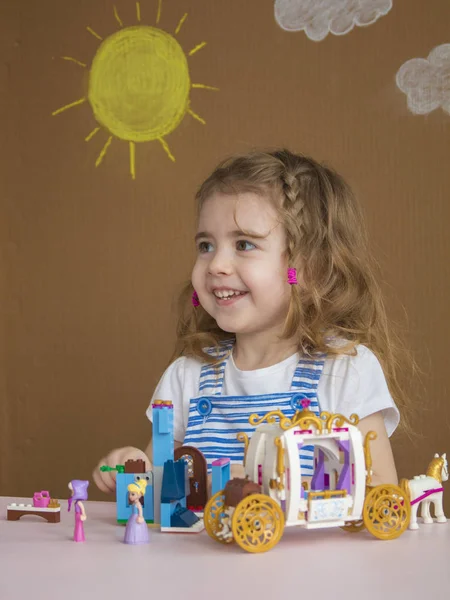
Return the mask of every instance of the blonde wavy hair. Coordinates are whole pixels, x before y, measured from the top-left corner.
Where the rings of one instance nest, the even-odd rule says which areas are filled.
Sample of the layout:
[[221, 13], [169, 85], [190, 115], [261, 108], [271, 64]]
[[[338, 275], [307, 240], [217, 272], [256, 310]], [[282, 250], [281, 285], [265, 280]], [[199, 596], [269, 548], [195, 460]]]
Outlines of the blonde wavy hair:
[[[405, 359], [412, 364], [398, 337], [390, 329], [380, 288], [375, 277], [376, 268], [368, 250], [367, 236], [361, 211], [350, 188], [341, 176], [329, 168], [308, 157], [285, 150], [257, 151], [232, 157], [222, 162], [199, 188], [196, 197], [199, 212], [207, 199], [215, 193], [234, 195], [246, 192], [252, 192], [270, 200], [276, 208], [286, 233], [288, 265], [299, 270], [299, 285], [291, 285], [291, 298], [282, 338], [286, 339], [297, 338], [299, 352], [310, 355], [317, 352], [325, 352], [329, 355], [355, 354], [357, 344], [364, 344], [374, 352], [381, 364], [391, 393], [402, 415], [401, 428], [407, 432], [411, 431], [409, 417], [412, 400], [404, 390], [404, 381], [400, 384], [398, 374]], [[194, 356], [209, 362], [216, 360], [204, 351], [205, 347], [219, 346], [221, 341], [230, 338], [230, 333], [225, 333], [202, 307], [193, 308], [191, 302], [193, 287], [189, 281], [180, 295], [176, 347], [172, 360], [181, 355]], [[343, 344], [329, 343], [334, 339], [344, 340]]]

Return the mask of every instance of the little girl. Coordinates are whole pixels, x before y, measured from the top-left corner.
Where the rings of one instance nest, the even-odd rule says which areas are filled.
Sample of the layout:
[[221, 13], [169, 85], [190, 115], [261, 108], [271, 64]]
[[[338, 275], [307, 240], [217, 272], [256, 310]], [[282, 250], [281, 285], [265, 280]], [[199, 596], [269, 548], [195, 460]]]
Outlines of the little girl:
[[[263, 414], [277, 407], [291, 417], [305, 397], [310, 400], [310, 410], [360, 416], [359, 427], [363, 434], [370, 430], [377, 432], [377, 440], [371, 444], [373, 464], [373, 484], [398, 482], [389, 439], [399, 423], [399, 410], [409, 403], [398, 383], [395, 368], [398, 357], [389, 334], [384, 306], [368, 254], [362, 217], [349, 187], [337, 173], [307, 157], [282, 150], [236, 156], [220, 164], [198, 190], [197, 256], [190, 281], [183, 292], [174, 359], [161, 378], [152, 398], [173, 401], [175, 445], [195, 445], [204, 453], [209, 465], [215, 458], [230, 457], [235, 466], [242, 462], [244, 445], [235, 438], [238, 431], [253, 432], [247, 418], [253, 413]], [[143, 458], [151, 464], [151, 443], [145, 453], [131, 446], [113, 451], [98, 464], [122, 464], [129, 458]], [[115, 490], [115, 477], [96, 468], [93, 475], [98, 488], [106, 492]], [[305, 448], [300, 457], [304, 472], [313, 468], [312, 448]], [[146, 414], [151, 419], [151, 407]]]

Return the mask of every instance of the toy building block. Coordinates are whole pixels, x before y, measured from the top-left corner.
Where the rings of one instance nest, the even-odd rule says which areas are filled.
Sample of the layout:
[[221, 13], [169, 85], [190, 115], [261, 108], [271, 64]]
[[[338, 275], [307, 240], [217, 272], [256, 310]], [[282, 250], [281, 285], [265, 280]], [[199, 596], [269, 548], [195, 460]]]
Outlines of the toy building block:
[[161, 532], [170, 532], [196, 533], [203, 530], [203, 521], [192, 511], [187, 508], [186, 503], [186, 497], [189, 490], [189, 482], [187, 476], [187, 467], [184, 460], [181, 459], [177, 461], [170, 460], [166, 461], [164, 467], [161, 496]]
[[[132, 513], [132, 506], [129, 502], [128, 485], [141, 478], [146, 478], [147, 484], [145, 494], [141, 500], [143, 507], [143, 516], [146, 522], [152, 524], [154, 521], [154, 505], [153, 482], [153, 475], [151, 471], [145, 472], [145, 462], [140, 459], [135, 461], [126, 461], [125, 465], [117, 465], [114, 467], [104, 466], [100, 467], [100, 471], [117, 471], [116, 482], [116, 495], [117, 523], [126, 525]], [[139, 469], [136, 472], [128, 471], [135, 468]]]
[[133, 474], [144, 473], [146, 472], [145, 465], [145, 461], [141, 459], [134, 460], [130, 459], [125, 462], [124, 467], [124, 472]]
[[152, 405], [153, 421], [153, 434], [152, 438], [153, 454], [153, 477], [154, 511], [154, 521], [157, 525], [161, 523], [161, 499], [162, 485], [164, 466], [167, 460], [173, 460], [174, 454], [173, 421], [173, 405], [171, 401], [155, 400]]
[[36, 506], [29, 504], [22, 504], [12, 503], [7, 506], [7, 521], [18, 521], [23, 516], [32, 515], [41, 517], [50, 523], [60, 523], [60, 505], [58, 501], [49, 498], [48, 505], [44, 507]]
[[211, 496], [213, 496], [218, 492], [224, 489], [226, 484], [230, 479], [230, 458], [222, 458], [216, 460], [212, 462], [212, 489]]
[[[202, 498], [202, 509], [206, 500], [206, 462], [202, 453], [191, 447], [184, 447], [185, 453], [198, 458], [194, 481], [189, 476], [186, 458], [174, 462], [173, 415], [173, 405], [171, 401], [156, 400], [152, 403], [153, 419], [153, 470], [145, 473], [145, 462], [141, 460], [129, 460], [123, 465], [99, 467], [101, 471], [116, 471], [116, 489], [117, 523], [126, 524], [132, 513], [132, 507], [129, 501], [128, 485], [144, 476], [147, 481], [145, 495], [141, 498], [144, 519], [148, 523], [162, 524], [162, 530], [190, 532], [203, 530], [203, 521], [187, 508], [186, 496], [192, 495], [193, 489], [200, 494], [195, 497], [196, 504]], [[173, 466], [167, 466], [167, 474], [165, 468], [168, 462]]]

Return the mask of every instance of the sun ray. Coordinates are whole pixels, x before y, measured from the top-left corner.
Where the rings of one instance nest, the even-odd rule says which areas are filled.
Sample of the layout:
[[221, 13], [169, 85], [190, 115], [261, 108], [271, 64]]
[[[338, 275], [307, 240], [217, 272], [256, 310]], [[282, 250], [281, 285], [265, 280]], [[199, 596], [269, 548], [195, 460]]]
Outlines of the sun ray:
[[175, 35], [178, 35], [179, 32], [188, 15], [188, 13], [185, 13], [180, 20], [175, 31]]
[[85, 102], [86, 98], [84, 97], [80, 99], [64, 106], [52, 112], [53, 117], [54, 116], [63, 112], [66, 110], [79, 105]]
[[114, 6], [113, 9], [115, 18], [117, 21], [120, 27], [123, 27], [123, 23], [118, 13], [116, 6]]
[[136, 2], [136, 9], [137, 21], [140, 22], [141, 20], [140, 2]]
[[100, 127], [96, 127], [85, 137], [85, 141], [87, 142], [94, 137], [95, 134], [101, 129]]
[[103, 38], [92, 29], [91, 27], [87, 26], [86, 28], [89, 33], [90, 33], [99, 40], [102, 41], [103, 41]]
[[73, 62], [78, 65], [85, 68], [87, 66], [86, 63], [84, 63], [72, 57], [66, 56], [62, 56], [61, 59]]
[[157, 15], [156, 22], [158, 25], [161, 17], [162, 0], [158, 0], [158, 4]]
[[219, 88], [202, 84], [192, 84], [192, 86], [190, 87], [197, 89], [202, 89], [214, 91], [219, 91]]
[[133, 180], [135, 180], [136, 176], [135, 163], [135, 143], [132, 141], [129, 142], [130, 160], [130, 173]]
[[203, 48], [207, 45], [207, 42], [204, 41], [202, 42], [189, 51], [189, 56], [191, 56]]
[[187, 110], [187, 111], [193, 118], [197, 120], [201, 123], [204, 124], [206, 124], [206, 121], [202, 118], [196, 113], [190, 109]]
[[98, 167], [101, 163], [112, 141], [113, 137], [112, 135], [111, 135], [106, 142], [99, 155], [96, 161], [95, 166]]
[[166, 141], [161, 137], [157, 139], [160, 141], [160, 142], [170, 160], [171, 160], [174, 162], [175, 162], [175, 158], [171, 152], [169, 147]]

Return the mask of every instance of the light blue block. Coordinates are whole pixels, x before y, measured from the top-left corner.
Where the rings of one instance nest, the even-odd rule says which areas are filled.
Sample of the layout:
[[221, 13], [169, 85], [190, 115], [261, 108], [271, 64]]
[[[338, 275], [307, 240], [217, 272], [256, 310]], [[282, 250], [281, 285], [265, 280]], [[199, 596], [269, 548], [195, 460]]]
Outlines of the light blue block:
[[153, 452], [153, 464], [156, 466], [163, 466], [167, 460], [173, 459], [174, 450], [173, 427], [173, 408], [169, 407], [160, 407], [156, 408], [153, 408], [153, 434], [152, 438]]
[[230, 459], [220, 459], [212, 462], [212, 495], [214, 495], [218, 492], [223, 490], [226, 484], [230, 479], [231, 475], [230, 466]]

